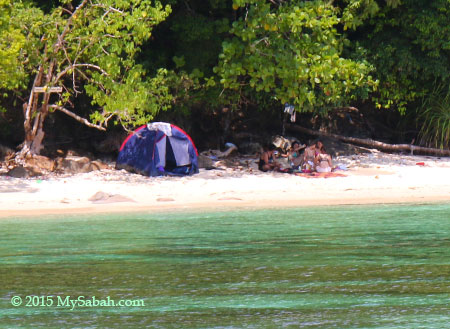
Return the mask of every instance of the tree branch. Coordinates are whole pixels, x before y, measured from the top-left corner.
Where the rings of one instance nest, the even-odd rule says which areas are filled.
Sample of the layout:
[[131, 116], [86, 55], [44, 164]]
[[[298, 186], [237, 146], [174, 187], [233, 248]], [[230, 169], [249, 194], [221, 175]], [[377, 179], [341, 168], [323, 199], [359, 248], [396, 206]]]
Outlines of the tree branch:
[[106, 131], [106, 128], [102, 127], [104, 126], [94, 124], [90, 122], [86, 119], [79, 116], [65, 108], [61, 106], [55, 105], [57, 104], [51, 104], [53, 105], [49, 105], [49, 107], [60, 111], [73, 118], [83, 124], [89, 127], [98, 129], [99, 130]]
[[124, 11], [122, 11], [113, 7], [111, 7], [110, 5], [109, 10], [120, 13], [120, 14], [124, 14]]
[[73, 18], [78, 12], [79, 11], [85, 6], [88, 1], [89, 0], [83, 0], [81, 4], [78, 6], [76, 8], [73, 12], [72, 14], [67, 21], [66, 26], [65, 26], [63, 31], [58, 37], [58, 43], [59, 41], [64, 39], [69, 30], [69, 26], [71, 25]]
[[98, 65], [90, 64], [86, 63], [88, 64], [73, 64], [73, 67], [88, 67], [93, 68], [99, 71], [106, 76], [108, 76], [110, 75], [99, 66]]
[[[28, 103], [27, 108], [24, 115], [25, 119], [25, 122], [30, 122], [31, 118], [31, 113], [32, 103], [34, 100], [34, 94], [35, 93], [31, 92]], [[38, 70], [39, 73], [37, 74], [36, 75], [33, 84], [33, 88], [37, 85], [40, 78], [40, 72], [42, 71], [42, 66], [40, 66]]]
[[362, 139], [358, 138], [350, 137], [329, 133], [313, 130], [296, 125], [292, 124], [286, 124], [286, 128], [290, 130], [315, 136], [323, 136], [333, 138], [345, 142], [353, 144], [366, 146], [378, 149], [384, 151], [410, 151], [412, 155], [412, 153], [432, 154], [442, 156], [450, 156], [450, 150], [446, 149], [440, 149], [423, 147], [417, 146], [410, 144], [389, 144], [369, 139]]
[[55, 83], [60, 80], [60, 78], [66, 74], [70, 69], [74, 69], [78, 67], [88, 67], [93, 68], [99, 71], [106, 76], [108, 76], [110, 75], [99, 66], [92, 64], [88, 64], [88, 63], [86, 64], [73, 64], [68, 66], [56, 76], [55, 81]]
[[99, 7], [104, 9], [107, 11], [103, 14], [103, 15], [101, 19], [102, 19], [103, 22], [104, 20], [104, 18], [111, 12], [117, 12], [123, 15], [124, 13], [124, 12], [120, 10], [110, 6], [108, 10], [106, 10], [106, 7], [103, 5], [97, 4], [99, 5], [94, 5], [95, 7]]

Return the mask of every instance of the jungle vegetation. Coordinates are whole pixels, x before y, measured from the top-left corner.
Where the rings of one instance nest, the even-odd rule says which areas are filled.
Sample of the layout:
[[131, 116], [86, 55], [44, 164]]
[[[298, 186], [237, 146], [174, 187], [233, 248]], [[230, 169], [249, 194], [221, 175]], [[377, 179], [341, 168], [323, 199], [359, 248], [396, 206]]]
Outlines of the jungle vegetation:
[[48, 128], [47, 119], [54, 115], [65, 115], [82, 124], [98, 130], [108, 130], [117, 125], [129, 130], [148, 121], [160, 118], [184, 121], [188, 126], [215, 127], [225, 134], [229, 132], [233, 117], [239, 116], [255, 127], [279, 114], [286, 103], [294, 105], [297, 111], [325, 118], [337, 109], [345, 107], [363, 108], [373, 119], [395, 115], [391, 130], [409, 132], [417, 145], [448, 149], [450, 145], [450, 0], [177, 0], [51, 0], [0, 0], [0, 142], [17, 143], [17, 130], [21, 131], [20, 155], [39, 154]]

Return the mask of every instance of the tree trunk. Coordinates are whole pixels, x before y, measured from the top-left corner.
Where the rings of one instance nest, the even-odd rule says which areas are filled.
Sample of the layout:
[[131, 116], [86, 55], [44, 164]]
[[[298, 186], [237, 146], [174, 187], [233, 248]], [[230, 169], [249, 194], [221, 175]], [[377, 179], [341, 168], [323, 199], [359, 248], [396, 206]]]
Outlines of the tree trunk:
[[35, 132], [33, 132], [33, 139], [31, 143], [30, 150], [30, 154], [33, 155], [39, 155], [41, 151], [43, 148], [42, 144], [45, 134], [44, 130], [43, 129], [44, 122], [47, 115], [47, 113], [43, 113], [43, 111], [41, 107], [40, 113], [37, 115], [36, 120], [36, 124], [37, 128]]
[[423, 147], [417, 146], [410, 144], [389, 144], [369, 139], [364, 139], [349, 137], [313, 130], [296, 125], [291, 124], [287, 124], [286, 127], [290, 130], [311, 135], [318, 136], [323, 136], [333, 138], [345, 142], [352, 144], [365, 146], [370, 147], [384, 151], [392, 152], [407, 151], [418, 154], [428, 154], [440, 156], [450, 156], [450, 150], [444, 149], [440, 149]]
[[[25, 111], [24, 129], [25, 133], [25, 140], [19, 153], [18, 156], [22, 159], [30, 155], [39, 155], [43, 148], [42, 143], [45, 135], [44, 128], [44, 123], [48, 114], [50, 95], [51, 95], [48, 91], [43, 94], [42, 106], [38, 107], [39, 101], [39, 94], [35, 92], [35, 87], [39, 87], [43, 85], [42, 81], [44, 76], [44, 65], [41, 65], [35, 79], [31, 90], [27, 107]], [[45, 78], [44, 86], [48, 86], [52, 81], [55, 62], [51, 61]]]
[[37, 110], [32, 112], [37, 113], [33, 120], [33, 126], [31, 126], [31, 122], [27, 122], [24, 124], [25, 134], [25, 140], [18, 154], [17, 154], [19, 159], [23, 159], [31, 155], [39, 155], [41, 150], [43, 149], [42, 142], [44, 138], [45, 134], [43, 128], [44, 122], [47, 114]]
[[36, 148], [32, 146], [36, 131], [35, 132], [34, 126], [37, 130], [36, 121], [39, 115], [37, 112], [39, 98], [39, 94], [35, 93], [34, 90], [35, 87], [41, 86], [44, 69], [42, 64], [38, 70], [32, 86], [28, 102], [25, 107], [24, 103], [24, 129], [25, 137], [20, 150], [17, 154], [16, 159], [19, 162], [29, 155], [36, 151]]

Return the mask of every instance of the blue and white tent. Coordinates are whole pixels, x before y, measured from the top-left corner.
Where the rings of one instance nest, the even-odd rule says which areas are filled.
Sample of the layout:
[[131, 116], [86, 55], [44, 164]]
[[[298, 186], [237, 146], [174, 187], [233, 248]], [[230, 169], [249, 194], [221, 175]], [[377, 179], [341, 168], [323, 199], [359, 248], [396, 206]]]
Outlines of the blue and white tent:
[[176, 175], [174, 176], [191, 175], [199, 172], [198, 165], [198, 152], [192, 140], [188, 134], [178, 127], [169, 123], [159, 122], [154, 122], [140, 127], [127, 137], [121, 146], [116, 164], [116, 168], [130, 171], [149, 176]]

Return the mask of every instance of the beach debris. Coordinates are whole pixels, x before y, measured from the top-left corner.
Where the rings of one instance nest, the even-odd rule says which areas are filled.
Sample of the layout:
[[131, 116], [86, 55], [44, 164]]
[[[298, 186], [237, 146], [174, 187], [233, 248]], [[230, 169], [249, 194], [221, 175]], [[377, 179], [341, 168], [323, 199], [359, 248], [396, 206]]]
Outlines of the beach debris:
[[0, 145], [0, 161], [2, 161], [6, 158], [14, 154], [14, 151], [10, 148], [1, 144]]
[[208, 157], [212, 160], [216, 160], [220, 158], [225, 158], [229, 156], [230, 154], [238, 149], [236, 145], [232, 143], [225, 143], [225, 146], [228, 148], [224, 151], [216, 150], [211, 149], [206, 151], [201, 152], [201, 155]]
[[198, 164], [199, 168], [210, 169], [214, 169], [214, 163], [212, 159], [208, 156], [201, 154], [198, 157]]
[[229, 157], [231, 153], [235, 152], [238, 149], [236, 145], [232, 143], [224, 143], [227, 148], [225, 151], [215, 150], [211, 149], [206, 151], [201, 152], [198, 157], [198, 164], [199, 168], [209, 169], [216, 169], [222, 159]]
[[58, 158], [57, 161], [57, 169], [62, 171], [66, 173], [85, 173], [91, 171], [89, 167], [90, 163], [90, 162], [89, 158], [85, 157], [73, 156], [68, 156], [64, 158]]
[[90, 167], [91, 171], [103, 170], [104, 169], [109, 169], [110, 167], [109, 165], [99, 160], [93, 160], [95, 161], [91, 161]]
[[282, 150], [283, 153], [287, 153], [291, 147], [292, 143], [294, 142], [298, 142], [300, 146], [300, 149], [304, 148], [307, 146], [305, 144], [301, 144], [297, 138], [291, 137], [286, 137], [278, 135], [272, 138], [272, 144], [276, 147]]
[[107, 169], [110, 167], [108, 165], [98, 160], [91, 161], [88, 157], [72, 156], [69, 155], [64, 158], [58, 158], [56, 161], [57, 167], [56, 165], [56, 170], [66, 173], [71, 174], [81, 173], [85, 173], [98, 170]]
[[26, 178], [40, 176], [46, 176], [52, 173], [63, 174], [72, 174], [85, 173], [98, 170], [109, 169], [109, 165], [98, 160], [92, 161], [87, 157], [68, 155], [65, 157], [59, 157], [54, 160], [48, 157], [40, 155], [34, 155], [32, 156], [28, 156], [20, 163], [13, 161], [6, 161], [1, 164], [2, 169], [4, 166], [7, 175], [18, 178]]
[[97, 204], [100, 203], [106, 203], [125, 202], [135, 202], [135, 201], [127, 197], [123, 196], [119, 194], [111, 194], [101, 191], [99, 191], [89, 198], [88, 201], [90, 201]]
[[27, 169], [26, 169], [22, 166], [18, 166], [8, 171], [7, 174], [8, 176], [16, 178], [26, 178], [30, 177], [30, 174]]
[[55, 161], [45, 156], [39, 155], [33, 155], [35, 156], [30, 156], [26, 158], [25, 159], [25, 167], [29, 167], [38, 172], [45, 173], [50, 172], [55, 170], [56, 165]]
[[20, 165], [12, 167], [12, 168], [5, 174], [11, 177], [18, 178], [27, 178], [40, 176], [48, 174], [48, 172], [43, 170], [36, 167], [25, 167]]

